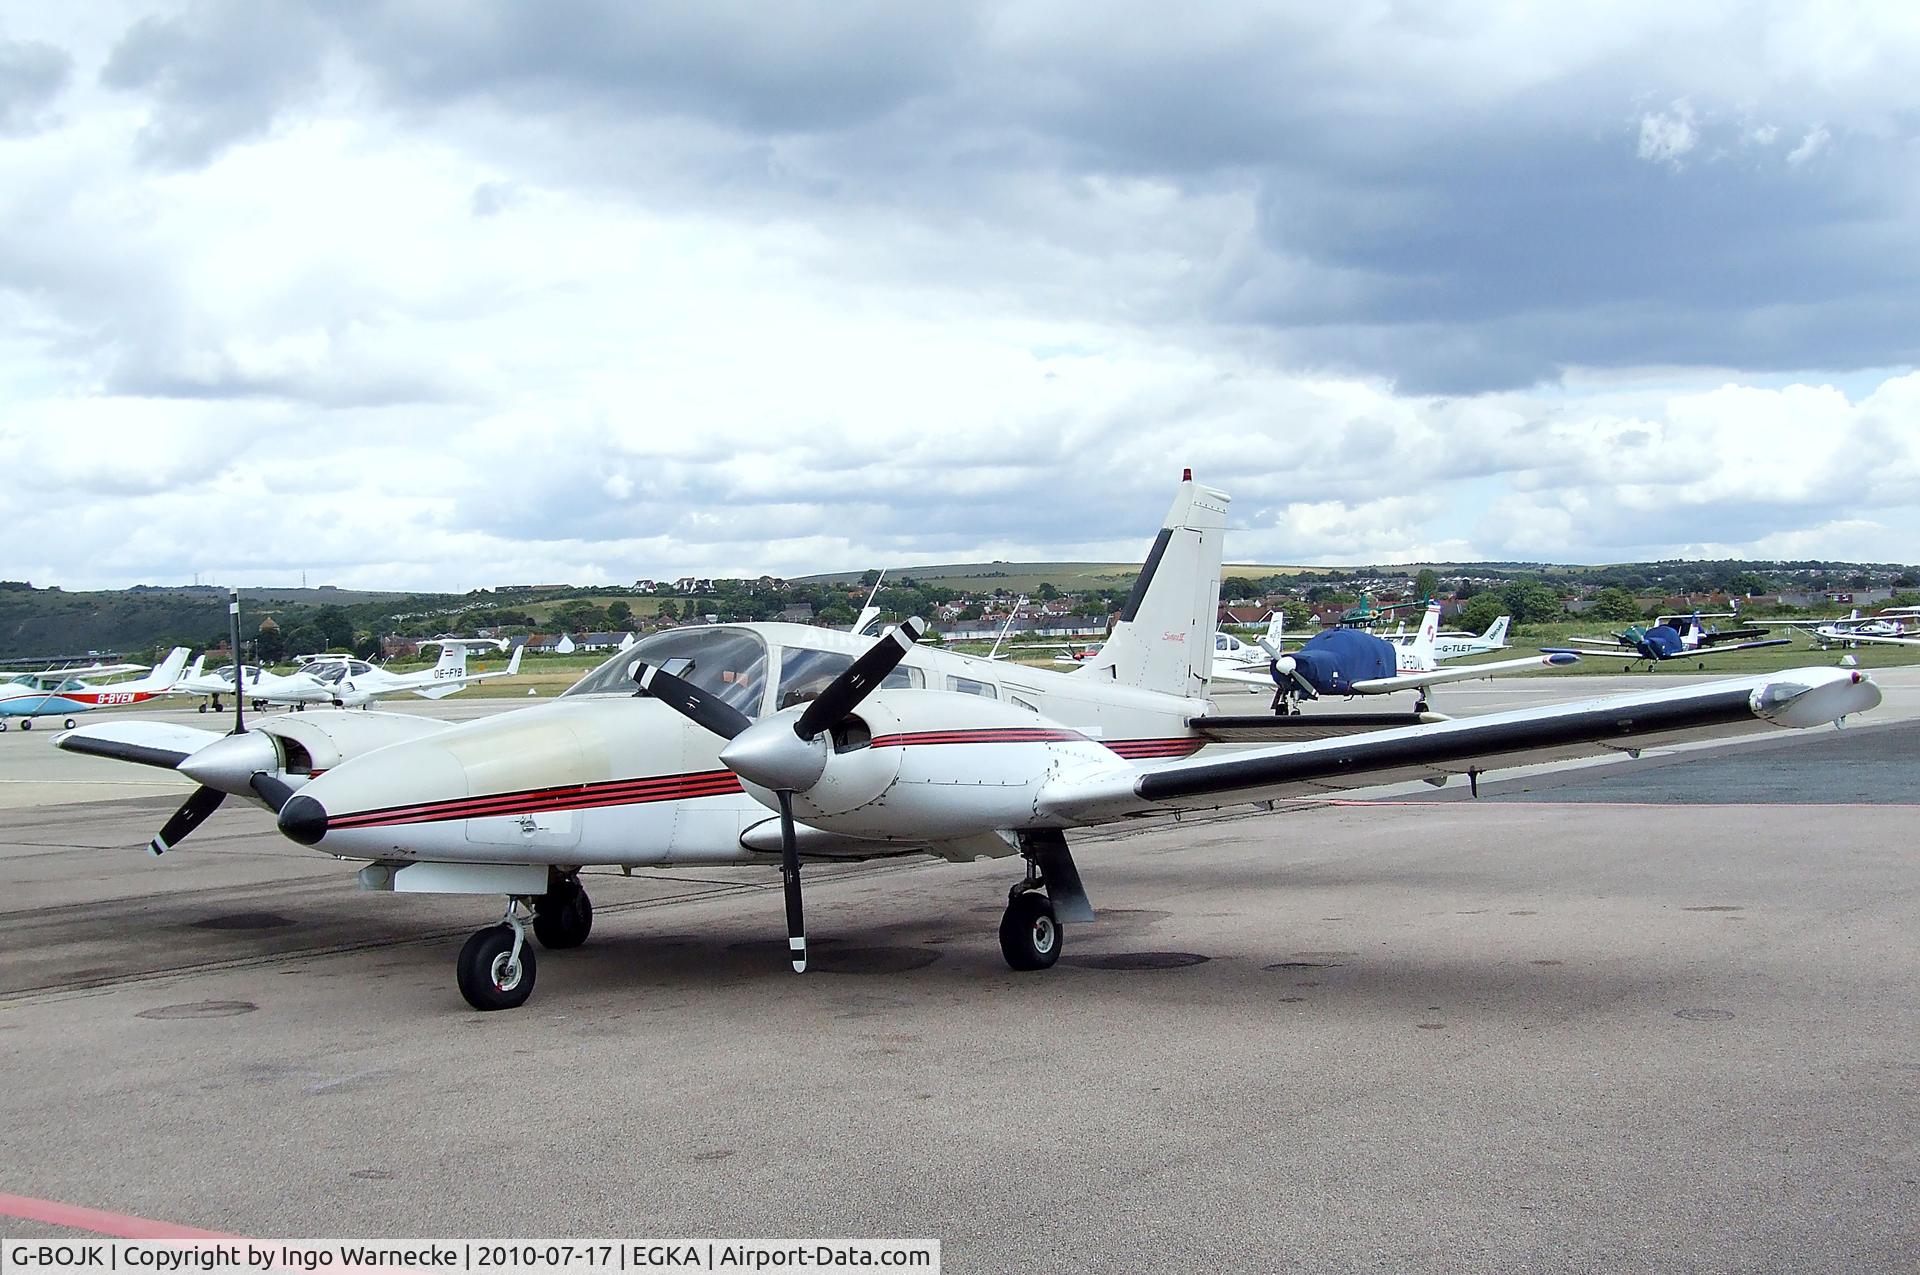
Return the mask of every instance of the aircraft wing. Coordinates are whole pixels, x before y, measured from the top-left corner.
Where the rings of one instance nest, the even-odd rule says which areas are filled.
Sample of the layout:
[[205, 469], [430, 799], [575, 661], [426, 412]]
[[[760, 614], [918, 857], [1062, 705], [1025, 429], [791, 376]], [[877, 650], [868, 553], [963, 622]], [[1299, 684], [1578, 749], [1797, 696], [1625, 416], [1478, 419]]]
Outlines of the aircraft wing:
[[1229, 682], [1273, 688], [1276, 684], [1270, 668], [1255, 664], [1242, 666], [1215, 664], [1208, 675], [1211, 682]]
[[1390, 693], [1401, 690], [1415, 690], [1438, 684], [1482, 679], [1518, 671], [1570, 665], [1579, 661], [1579, 655], [1573, 652], [1556, 651], [1528, 657], [1478, 664], [1449, 666], [1425, 672], [1402, 673], [1388, 678], [1369, 679], [1353, 683], [1352, 691], [1362, 694]]
[[1572, 646], [1558, 649], [1579, 651], [1585, 649], [1610, 652], [1636, 649], [1630, 644], [1617, 638], [1610, 637], [1606, 638], [1582, 637], [1577, 636], [1566, 639]]
[[1862, 672], [1839, 668], [1801, 668], [1776, 673], [1277, 746], [1159, 763], [1132, 771], [1051, 782], [1040, 793], [1038, 814], [1075, 825], [1177, 810], [1200, 810], [1336, 792], [1371, 785], [1479, 772], [1485, 769], [1610, 752], [1627, 752], [1697, 738], [1743, 734], [1771, 726], [1798, 728], [1823, 724], [1878, 705], [1881, 691]]
[[1672, 658], [1686, 658], [1713, 655], [1734, 651], [1776, 646], [1791, 645], [1791, 638], [1772, 638], [1768, 639], [1728, 644], [1704, 645]]
[[[1920, 638], [1884, 635], [1871, 635], [1849, 630], [1844, 637], [1844, 641], [1886, 644], [1901, 646], [1920, 646]], [[1777, 643], [1756, 643], [1750, 645], [1772, 645]]]
[[54, 743], [63, 750], [172, 770], [193, 753], [223, 737], [223, 733], [156, 721], [126, 720], [103, 722], [80, 727], [57, 736]]

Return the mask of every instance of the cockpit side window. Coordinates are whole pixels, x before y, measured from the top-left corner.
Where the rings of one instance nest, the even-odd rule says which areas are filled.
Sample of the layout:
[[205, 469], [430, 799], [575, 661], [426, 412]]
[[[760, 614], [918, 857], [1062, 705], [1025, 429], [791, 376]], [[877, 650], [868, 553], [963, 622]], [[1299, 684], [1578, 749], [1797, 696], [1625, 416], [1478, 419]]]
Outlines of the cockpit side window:
[[[781, 675], [775, 705], [776, 711], [813, 700], [836, 678], [851, 666], [854, 657], [843, 653], [783, 646], [781, 656]], [[916, 688], [924, 685], [920, 670], [901, 665], [896, 667], [881, 684], [883, 689]]]
[[669, 630], [643, 639], [626, 651], [619, 652], [563, 693], [563, 697], [595, 695], [631, 695], [637, 690], [628, 669], [638, 660], [673, 672], [701, 691], [728, 704], [753, 719], [760, 714], [766, 681], [768, 652], [764, 642], [750, 631], [726, 627], [698, 626]]
[[951, 676], [947, 679], [949, 691], [989, 698], [998, 698], [997, 688], [991, 683], [959, 676]]

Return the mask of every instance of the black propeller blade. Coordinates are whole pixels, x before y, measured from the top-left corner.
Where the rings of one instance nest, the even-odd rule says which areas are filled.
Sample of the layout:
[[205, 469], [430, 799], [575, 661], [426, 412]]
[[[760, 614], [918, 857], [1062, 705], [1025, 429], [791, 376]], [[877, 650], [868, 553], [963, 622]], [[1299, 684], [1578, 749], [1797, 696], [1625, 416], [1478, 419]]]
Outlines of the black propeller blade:
[[925, 622], [914, 616], [887, 632], [809, 704], [794, 725], [795, 733], [802, 739], [811, 739], [842, 721], [893, 671], [924, 632]]
[[230, 591], [229, 600], [230, 642], [233, 656], [235, 725], [232, 734], [245, 734], [244, 715], [244, 667], [241, 656], [240, 643], [240, 607], [239, 594], [237, 589]]
[[792, 807], [792, 793], [781, 789], [777, 794], [781, 827], [782, 870], [791, 965], [795, 973], [803, 973], [807, 965], [807, 954], [800, 875], [800, 863]]
[[221, 805], [226, 794], [217, 789], [202, 786], [196, 789], [166, 822], [160, 831], [148, 844], [149, 853], [157, 857], [176, 845], [196, 828]]
[[278, 814], [295, 793], [290, 786], [273, 774], [264, 771], [254, 773], [249, 780], [249, 786], [256, 795], [269, 806], [274, 813]]
[[641, 689], [651, 696], [661, 700], [699, 725], [724, 739], [731, 740], [752, 724], [750, 718], [733, 706], [705, 694], [680, 677], [640, 661], [636, 666], [635, 679]]

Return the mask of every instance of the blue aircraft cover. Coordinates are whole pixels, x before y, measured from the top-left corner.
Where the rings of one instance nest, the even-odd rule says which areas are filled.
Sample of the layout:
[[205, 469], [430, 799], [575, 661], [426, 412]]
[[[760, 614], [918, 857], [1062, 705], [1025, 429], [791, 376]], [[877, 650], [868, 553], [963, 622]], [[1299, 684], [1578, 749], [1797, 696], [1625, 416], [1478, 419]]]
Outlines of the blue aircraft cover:
[[1341, 628], [1322, 632], [1307, 642], [1294, 657], [1296, 666], [1309, 683], [1322, 694], [1346, 694], [1355, 682], [1394, 676], [1397, 670], [1395, 647], [1385, 640], [1352, 628]]

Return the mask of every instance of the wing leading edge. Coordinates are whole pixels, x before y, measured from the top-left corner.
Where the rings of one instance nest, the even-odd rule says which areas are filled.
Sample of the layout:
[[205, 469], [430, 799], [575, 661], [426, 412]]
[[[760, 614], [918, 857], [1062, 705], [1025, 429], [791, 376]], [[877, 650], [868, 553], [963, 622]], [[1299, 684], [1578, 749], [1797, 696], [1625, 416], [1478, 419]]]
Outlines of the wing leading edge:
[[1797, 728], [1824, 724], [1878, 705], [1880, 690], [1862, 674], [1847, 669], [1803, 668], [1780, 673], [1393, 729], [1242, 752], [1230, 757], [1174, 761], [1140, 770], [1047, 785], [1040, 798], [1039, 814], [1079, 825], [1170, 810], [1202, 810], [1281, 798], [1337, 792], [1364, 786], [1617, 751], [1631, 751], [1698, 738], [1732, 736], [1774, 726]]

